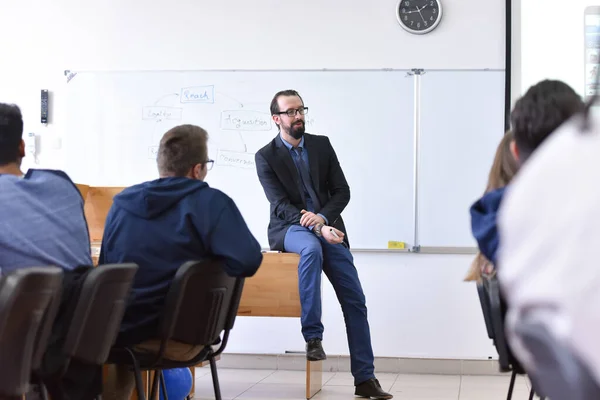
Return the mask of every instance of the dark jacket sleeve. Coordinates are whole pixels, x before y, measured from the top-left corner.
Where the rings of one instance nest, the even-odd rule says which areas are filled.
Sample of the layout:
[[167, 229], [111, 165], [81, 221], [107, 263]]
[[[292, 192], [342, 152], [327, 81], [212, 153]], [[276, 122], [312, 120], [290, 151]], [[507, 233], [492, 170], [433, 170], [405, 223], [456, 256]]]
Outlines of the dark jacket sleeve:
[[98, 262], [98, 266], [106, 264], [112, 263], [108, 258], [107, 253], [107, 249], [111, 244], [111, 233], [114, 229], [113, 225], [114, 223], [114, 203], [110, 208], [105, 220], [105, 224], [103, 234]]
[[495, 265], [497, 258], [496, 258], [499, 245], [499, 236], [497, 222], [498, 213], [505, 189], [502, 188], [486, 194], [479, 200], [472, 205], [470, 209], [472, 233], [478, 244], [478, 248], [483, 255]]
[[239, 277], [249, 277], [254, 275], [258, 269], [261, 263], [263, 258], [260, 245], [250, 231], [239, 210], [232, 199], [228, 199], [210, 232], [208, 239], [208, 245], [212, 254], [225, 258], [226, 271], [230, 276]]
[[255, 159], [258, 177], [267, 198], [271, 205], [273, 206], [276, 217], [291, 224], [298, 224], [301, 216], [299, 209], [293, 205], [292, 205], [284, 188], [275, 173], [262, 154], [256, 152]]
[[350, 200], [350, 189], [338, 160], [337, 156], [328, 138], [326, 138], [329, 152], [329, 168], [327, 174], [327, 184], [330, 195], [330, 198], [320, 211], [328, 220], [333, 225], [336, 219], [337, 219], [348, 204]]

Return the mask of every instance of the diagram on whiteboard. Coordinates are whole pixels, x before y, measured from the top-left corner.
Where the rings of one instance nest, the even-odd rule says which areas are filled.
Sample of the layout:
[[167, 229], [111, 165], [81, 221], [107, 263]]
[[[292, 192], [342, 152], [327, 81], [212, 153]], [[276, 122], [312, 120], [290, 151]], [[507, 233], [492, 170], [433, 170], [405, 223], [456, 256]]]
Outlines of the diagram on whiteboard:
[[[156, 160], [158, 149], [157, 144], [164, 133], [174, 126], [192, 121], [188, 113], [201, 120], [194, 122], [208, 130], [211, 137], [216, 135], [215, 128], [217, 128], [219, 140], [215, 162], [217, 166], [250, 169], [255, 169], [254, 152], [249, 152], [245, 136], [265, 132], [272, 132], [275, 126], [269, 113], [255, 110], [227, 94], [216, 91], [214, 85], [200, 85], [181, 88], [178, 93], [170, 93], [159, 96], [152, 105], [143, 106], [141, 119], [145, 122], [152, 123], [151, 134], [152, 145], [148, 147], [148, 158]], [[203, 110], [202, 106], [221, 108], [221, 104], [223, 108], [215, 113], [216, 110]], [[219, 115], [219, 121], [214, 121], [214, 115]], [[260, 104], [261, 108], [267, 106]]]
[[235, 131], [239, 137], [243, 147], [243, 151], [234, 151], [223, 149], [218, 149], [217, 164], [243, 168], [254, 168], [254, 153], [248, 153], [247, 145], [244, 140], [244, 132], [272, 131], [272, 122], [270, 114], [256, 111], [239, 109], [241, 110], [225, 110], [221, 112], [220, 129], [226, 131]]

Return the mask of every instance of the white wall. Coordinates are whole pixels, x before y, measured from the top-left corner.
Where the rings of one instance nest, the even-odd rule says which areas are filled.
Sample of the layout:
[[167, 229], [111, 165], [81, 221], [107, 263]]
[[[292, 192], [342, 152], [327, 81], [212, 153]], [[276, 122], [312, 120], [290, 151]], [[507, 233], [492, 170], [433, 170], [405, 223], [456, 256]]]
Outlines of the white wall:
[[[406, 34], [395, 21], [396, 0], [363, 1], [309, 0], [294, 2], [278, 0], [173, 0], [169, 2], [130, 0], [108, 0], [101, 2], [21, 0], [4, 7], [0, 27], [3, 54], [0, 66], [0, 100], [21, 104], [26, 117], [26, 130], [35, 132], [41, 136], [41, 167], [61, 167], [67, 155], [60, 148], [61, 124], [69, 110], [60, 109], [61, 89], [64, 84], [63, 70], [156, 69], [222, 69], [375, 68], [504, 68], [504, 0], [444, 0], [444, 18], [437, 30], [425, 37]], [[474, 285], [460, 282], [471, 260], [470, 256], [448, 256], [356, 253], [356, 262], [367, 297], [374, 348], [377, 356], [397, 356], [467, 358], [485, 358], [496, 354], [486, 334]], [[273, 319], [239, 318], [229, 348], [230, 352], [249, 352], [280, 353], [286, 350], [303, 350], [298, 319]], [[325, 346], [329, 354], [348, 354], [341, 311], [330, 286], [326, 283], [324, 301]], [[53, 124], [46, 128], [39, 125], [39, 91], [43, 88], [50, 89], [54, 96]]]
[[522, 27], [522, 19], [521, 0], [512, 0], [512, 26], [511, 49], [511, 109], [514, 104], [522, 94], [522, 75], [521, 71], [522, 55], [521, 37]]
[[514, 72], [515, 78], [512, 87], [514, 98], [522, 94], [531, 86], [543, 79], [560, 79], [572, 86], [579, 93], [584, 95], [584, 12], [586, 7], [600, 4], [593, 0], [570, 0], [566, 3], [558, 0], [513, 0], [513, 20], [515, 37], [513, 43]]

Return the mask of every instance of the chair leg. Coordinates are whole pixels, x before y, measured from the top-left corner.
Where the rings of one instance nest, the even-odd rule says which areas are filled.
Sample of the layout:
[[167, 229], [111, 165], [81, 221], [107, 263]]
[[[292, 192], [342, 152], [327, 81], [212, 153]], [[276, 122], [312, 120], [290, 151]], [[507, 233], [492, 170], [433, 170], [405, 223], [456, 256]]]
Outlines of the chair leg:
[[138, 400], [146, 400], [145, 393], [143, 385], [143, 381], [140, 368], [139, 363], [133, 352], [129, 349], [125, 349], [129, 354], [131, 358], [134, 372], [136, 387], [137, 394]]
[[143, 386], [143, 380], [140, 368], [136, 361], [136, 363], [134, 366], [134, 372], [135, 376], [136, 386], [137, 395], [139, 400], [146, 400], [144, 387]]
[[529, 400], [533, 400], [534, 396], [534, 392], [535, 394], [533, 387], [530, 392], [529, 399]]
[[511, 400], [512, 398], [513, 391], [516, 377], [516, 371], [513, 370], [511, 377], [508, 394], [507, 396], [507, 400]]
[[213, 356], [209, 359], [210, 365], [212, 378], [215, 395], [215, 400], [222, 400], [217, 371], [216, 363]]
[[160, 370], [160, 381], [164, 400], [168, 400], [168, 396], [167, 391], [166, 384], [163, 372], [164, 371]]
[[40, 378], [38, 385], [40, 392], [42, 400], [49, 400], [49, 396], [45, 385]]

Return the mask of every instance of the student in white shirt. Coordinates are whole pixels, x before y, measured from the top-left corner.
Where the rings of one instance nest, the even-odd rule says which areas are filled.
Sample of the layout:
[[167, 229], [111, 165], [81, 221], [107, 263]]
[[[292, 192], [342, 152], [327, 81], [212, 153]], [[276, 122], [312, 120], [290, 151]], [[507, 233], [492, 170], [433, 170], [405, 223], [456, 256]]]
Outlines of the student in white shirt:
[[533, 314], [543, 314], [541, 321], [554, 338], [572, 350], [589, 369], [596, 381], [600, 383], [600, 117], [591, 117], [589, 133], [582, 133], [582, 116], [577, 116], [556, 132], [534, 155], [520, 171], [507, 193], [499, 215], [500, 247], [498, 257], [498, 277], [508, 304], [507, 335], [515, 354], [526, 367], [532, 368], [531, 357], [514, 330], [520, 321]]
[[[544, 80], [533, 86], [517, 101], [511, 113], [511, 122], [514, 141], [509, 144], [514, 157], [521, 166], [529, 157], [544, 141], [552, 132], [573, 115], [581, 111], [584, 105], [579, 95], [568, 85], [563, 82], [554, 80]], [[479, 252], [497, 268], [501, 268], [497, 263], [497, 251], [500, 243], [497, 226], [497, 213], [501, 206], [507, 187], [501, 187], [487, 193], [472, 205], [470, 210], [472, 233], [477, 241]]]

